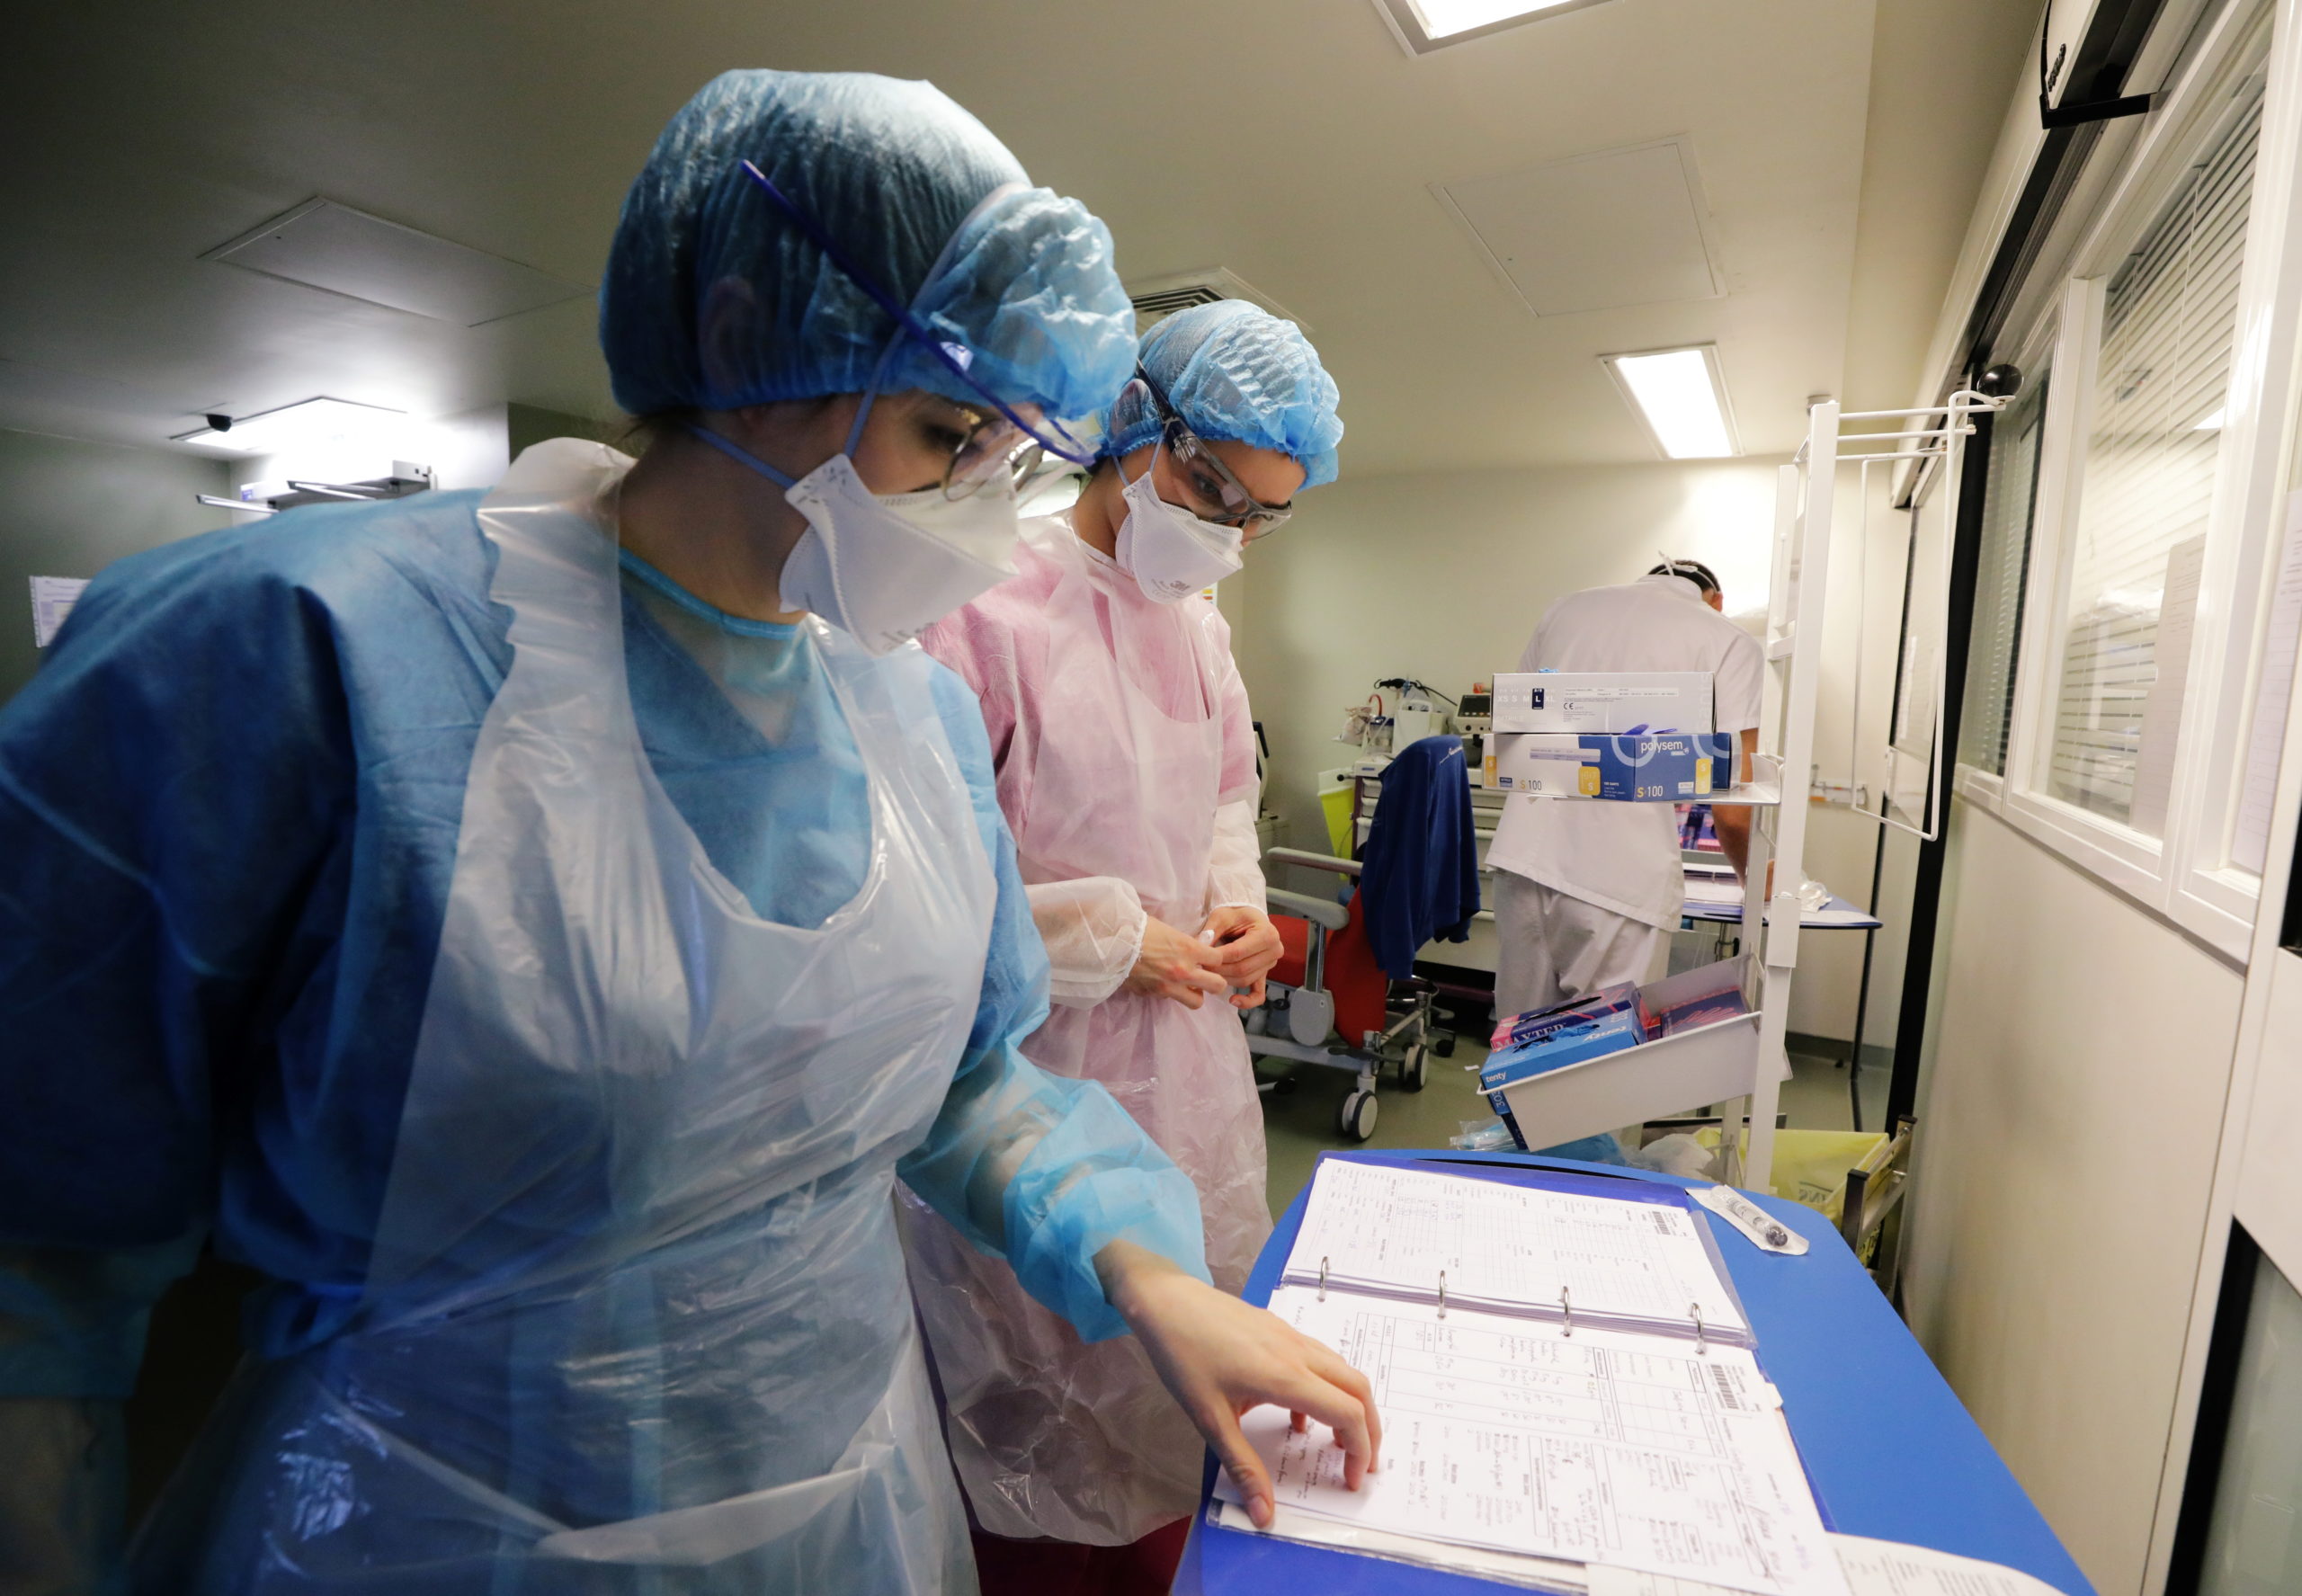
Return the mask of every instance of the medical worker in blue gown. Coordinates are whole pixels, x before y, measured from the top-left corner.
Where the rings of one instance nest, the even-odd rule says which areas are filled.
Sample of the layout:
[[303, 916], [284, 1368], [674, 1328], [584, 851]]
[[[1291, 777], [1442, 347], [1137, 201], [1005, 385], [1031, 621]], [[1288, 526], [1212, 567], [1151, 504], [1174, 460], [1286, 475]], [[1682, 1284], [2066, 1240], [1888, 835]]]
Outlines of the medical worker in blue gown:
[[1042, 1075], [1015, 1048], [1046, 1016], [1046, 975], [973, 702], [908, 638], [1013, 568], [1015, 476], [1127, 381], [1135, 344], [1106, 230], [1076, 203], [1033, 187], [998, 141], [932, 87], [867, 76], [742, 72], [718, 78], [672, 121], [627, 200], [602, 295], [602, 337], [619, 400], [660, 434], [642, 462], [574, 440], [527, 450], [495, 491], [306, 511], [138, 556], [96, 579], [36, 679], [0, 717], [0, 1361], [15, 1448], [0, 1497], [60, 1489], [108, 1434], [88, 1412], [131, 1383], [147, 1303], [199, 1237], [271, 1278], [248, 1321], [253, 1359], [133, 1554], [139, 1586], [173, 1592], [936, 1592], [972, 1588], [965, 1526], [936, 1430], [889, 1203], [897, 1175], [1089, 1338], [1131, 1331], [1253, 1493], [1270, 1489], [1237, 1438], [1236, 1413], [1271, 1399], [1334, 1427], [1356, 1480], [1377, 1440], [1365, 1383], [1329, 1351], [1207, 1287], [1193, 1189], [1099, 1087]]

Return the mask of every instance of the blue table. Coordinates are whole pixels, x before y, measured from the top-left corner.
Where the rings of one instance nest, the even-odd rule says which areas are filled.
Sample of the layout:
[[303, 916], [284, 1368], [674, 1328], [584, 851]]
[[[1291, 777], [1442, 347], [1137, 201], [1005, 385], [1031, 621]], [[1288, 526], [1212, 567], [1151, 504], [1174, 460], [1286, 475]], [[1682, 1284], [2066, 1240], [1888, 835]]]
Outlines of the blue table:
[[[1932, 1547], [2019, 1568], [2074, 1596], [2094, 1596], [2089, 1583], [1834, 1228], [1819, 1213], [1792, 1202], [1751, 1194], [1811, 1244], [1801, 1258], [1763, 1253], [1721, 1221], [1711, 1226], [1757, 1338], [1759, 1361], [1783, 1395], [1785, 1413], [1829, 1529]], [[1208, 1525], [1204, 1497], [1174, 1591], [1217, 1596], [1265, 1596], [1298, 1591], [1315, 1596], [1490, 1596], [1503, 1587], [1466, 1575]], [[1325, 1156], [1382, 1164], [1432, 1163], [1450, 1172], [1533, 1184], [1549, 1183], [1548, 1169], [1685, 1189], [1697, 1183], [1637, 1170], [1608, 1169], [1524, 1155], [1442, 1152], [1332, 1153]], [[1307, 1185], [1278, 1225], [1245, 1289], [1247, 1301], [1267, 1303], [1303, 1218]]]

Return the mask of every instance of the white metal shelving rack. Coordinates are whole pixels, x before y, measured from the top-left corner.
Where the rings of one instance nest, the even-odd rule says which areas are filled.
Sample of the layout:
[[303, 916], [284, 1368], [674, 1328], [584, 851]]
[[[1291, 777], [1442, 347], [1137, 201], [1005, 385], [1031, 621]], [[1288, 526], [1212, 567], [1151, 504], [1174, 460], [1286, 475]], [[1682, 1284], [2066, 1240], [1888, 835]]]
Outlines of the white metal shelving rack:
[[[1746, 1082], [1748, 1096], [1725, 1104], [1723, 1130], [1732, 1181], [1764, 1190], [1771, 1176], [1780, 1081], [1789, 1074], [1786, 1041], [1791, 991], [1798, 958], [1804, 857], [1811, 776], [1834, 516], [1841, 468], [1857, 466], [1866, 496], [1871, 468], [1880, 464], [1942, 471], [1940, 491], [1956, 506], [1964, 448], [1975, 413], [1997, 409], [2004, 401], [1962, 389], [1940, 406], [1842, 414], [1834, 401], [1811, 406], [1806, 443], [1779, 473], [1770, 608], [1763, 646], [1767, 668], [1758, 752], [1750, 778], [1709, 800], [1715, 805], [1750, 805], [1754, 810], [1743, 913], [1744, 985], [1753, 1014], [1667, 1038], [1537, 1080], [1557, 1083], [1562, 1103], [1579, 1091], [1589, 1103], [1602, 1076], [1616, 1074], [1631, 1091], [1606, 1101], [1647, 1119], [1696, 1106], [1682, 1100], [1693, 1083]], [[1896, 430], [1842, 433], [1842, 422], [1895, 423]], [[1735, 1169], [1739, 1124], [1748, 1111], [1748, 1158]], [[1936, 782], [1942, 762], [1938, 694]], [[1855, 809], [1868, 818], [1897, 825], [1883, 815]], [[1532, 801], [1605, 801], [1560, 797]], [[1626, 1113], [1607, 1122], [1629, 1123]]]
[[[1778, 476], [1775, 552], [1764, 651], [1769, 668], [1760, 736], [1762, 765], [1771, 765], [1780, 784], [1775, 801], [1756, 814], [1744, 908], [1744, 949], [1752, 950], [1758, 1030], [1749, 1113], [1749, 1154], [1740, 1183], [1764, 1190], [1770, 1181], [1780, 1079], [1788, 1073], [1787, 1027], [1801, 932], [1799, 899], [1810, 802], [1780, 801], [1786, 795], [1806, 796], [1815, 762], [1815, 727], [1834, 508], [1842, 468], [1857, 467], [1866, 511], [1873, 466], [1941, 470], [1940, 491], [1956, 512], [1966, 440], [1974, 432], [1972, 415], [2001, 407], [2005, 400], [1962, 389], [1934, 407], [1842, 414], [1835, 401], [1812, 406], [1806, 443]], [[1894, 423], [1897, 430], [1842, 432], [1843, 422]], [[1938, 691], [1933, 781], [1941, 780], [1941, 708]], [[1851, 811], [1891, 825], [1885, 816], [1859, 808]], [[1726, 1146], [1736, 1144], [1730, 1112]], [[1857, 625], [1856, 658], [1860, 657], [1861, 629]], [[1771, 860], [1773, 892], [1766, 896]]]

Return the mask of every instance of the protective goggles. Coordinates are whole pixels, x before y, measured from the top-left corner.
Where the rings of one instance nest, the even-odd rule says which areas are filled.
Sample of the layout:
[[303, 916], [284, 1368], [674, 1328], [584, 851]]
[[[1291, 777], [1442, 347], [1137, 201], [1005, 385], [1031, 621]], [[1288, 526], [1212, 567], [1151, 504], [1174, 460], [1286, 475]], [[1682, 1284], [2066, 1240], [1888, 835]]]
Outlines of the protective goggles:
[[1273, 505], [1256, 499], [1208, 444], [1193, 432], [1139, 364], [1131, 387], [1139, 385], [1161, 420], [1161, 440], [1189, 503], [1183, 506], [1202, 521], [1239, 529], [1249, 543], [1273, 531], [1292, 515], [1291, 501]]
[[926, 434], [938, 452], [948, 450], [940, 487], [947, 499], [960, 501], [988, 490], [1022, 492], [1048, 457], [1039, 443], [995, 411], [923, 391], [890, 398], [867, 399], [848, 444], [851, 454], [871, 407], [899, 406], [915, 435]]
[[964, 344], [939, 337], [843, 251], [809, 213], [783, 193], [754, 162], [745, 159], [739, 165], [782, 213], [897, 325], [900, 335], [910, 336], [995, 414], [984, 416], [955, 452], [943, 481], [946, 496], [962, 499], [1004, 480], [1019, 485], [1035, 471], [1045, 453], [1084, 466], [1093, 465], [1095, 452], [1031, 404], [1010, 406], [969, 373], [975, 352]]

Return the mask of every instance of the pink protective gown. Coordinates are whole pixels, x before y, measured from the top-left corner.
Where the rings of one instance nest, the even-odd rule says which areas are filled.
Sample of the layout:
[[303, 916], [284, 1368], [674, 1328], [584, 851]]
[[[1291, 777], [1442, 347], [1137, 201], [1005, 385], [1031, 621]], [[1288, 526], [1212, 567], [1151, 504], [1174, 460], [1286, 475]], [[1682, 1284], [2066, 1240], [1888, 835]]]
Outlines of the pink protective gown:
[[[1198, 1185], [1214, 1283], [1236, 1295], [1270, 1229], [1263, 1119], [1237, 1010], [1212, 995], [1198, 1009], [1120, 989], [1139, 951], [1147, 914], [1190, 933], [1218, 905], [1265, 906], [1254, 824], [1256, 788], [1252, 722], [1220, 612], [1197, 595], [1168, 607], [1147, 600], [1126, 572], [1078, 540], [1064, 516], [1028, 522], [1017, 575], [930, 629], [921, 642], [969, 682], [981, 700], [995, 755], [998, 793], [1052, 964], [1053, 1012], [1022, 1050], [1042, 1069], [1102, 1083]], [[995, 1535], [1109, 1545], [1129, 1543], [1192, 1511], [1200, 1486], [1202, 1443], [1130, 1336], [1090, 1345], [1023, 1293], [1005, 1262], [978, 1253], [921, 1204], [905, 1201], [906, 1244], [959, 1473], [980, 1525]]]

